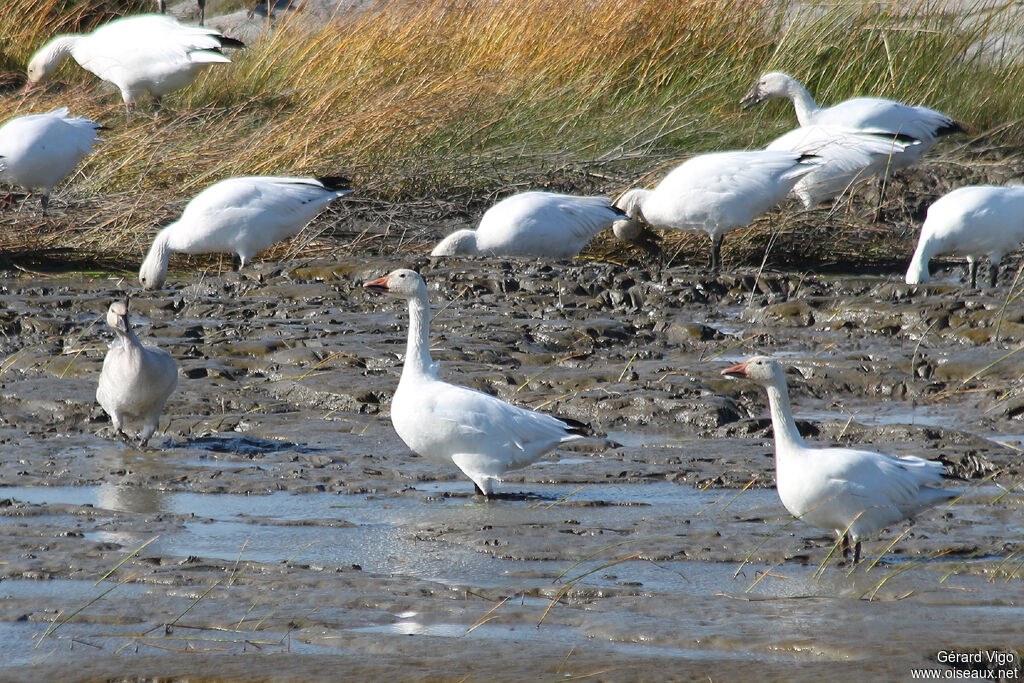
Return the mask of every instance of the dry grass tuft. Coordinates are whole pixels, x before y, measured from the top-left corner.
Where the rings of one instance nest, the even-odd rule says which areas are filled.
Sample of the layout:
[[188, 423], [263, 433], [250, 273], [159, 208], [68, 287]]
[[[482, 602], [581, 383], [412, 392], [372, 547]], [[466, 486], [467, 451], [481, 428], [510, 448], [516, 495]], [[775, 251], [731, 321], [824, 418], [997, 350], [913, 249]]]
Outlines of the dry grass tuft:
[[[361, 200], [345, 220], [408, 208], [414, 221], [467, 220], [500, 194], [532, 187], [615, 194], [641, 181], [656, 180], [667, 166], [693, 152], [763, 145], [794, 122], [788, 107], [770, 103], [761, 113], [741, 115], [736, 102], [760, 72], [780, 67], [805, 80], [824, 103], [864, 92], [928, 103], [983, 131], [1012, 119], [1024, 77], [1011, 56], [988, 47], [1000, 33], [1019, 31], [1011, 6], [964, 17], [942, 11], [935, 0], [908, 7], [853, 4], [779, 11], [773, 3], [696, 0], [496, 0], [492, 2], [430, 0], [420, 3], [383, 3], [312, 28], [298, 12], [279, 23], [248, 49], [233, 54], [234, 64], [210, 69], [195, 85], [166, 99], [170, 111], [156, 122], [142, 115], [125, 124], [119, 97], [77, 66], [64, 66], [55, 83], [31, 100], [9, 91], [0, 100], [10, 117], [64, 105], [109, 125], [104, 143], [56, 198], [57, 216], [40, 219], [34, 202], [0, 216], [0, 249], [18, 257], [69, 248], [105, 259], [137, 261], [157, 228], [173, 219], [191, 196], [218, 179], [241, 174], [345, 174], [354, 178]], [[85, 29], [110, 16], [109, 5], [74, 1], [58, 12], [53, 0], [30, 0], [0, 10], [3, 69], [21, 68], [33, 50], [55, 31]], [[1020, 142], [1020, 133], [1006, 128], [1000, 142]]]

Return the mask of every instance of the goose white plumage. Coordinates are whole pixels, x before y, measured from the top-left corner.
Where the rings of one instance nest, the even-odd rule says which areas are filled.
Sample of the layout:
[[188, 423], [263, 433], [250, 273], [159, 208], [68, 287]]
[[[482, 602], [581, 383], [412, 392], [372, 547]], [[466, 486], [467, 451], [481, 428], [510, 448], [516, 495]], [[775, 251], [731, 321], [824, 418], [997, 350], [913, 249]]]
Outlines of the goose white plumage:
[[425, 282], [419, 274], [409, 269], [398, 269], [381, 278], [364, 283], [364, 288], [407, 300], [410, 319], [406, 353], [400, 380], [391, 404], [391, 419], [396, 432], [409, 448], [421, 456], [443, 463], [455, 463], [473, 482], [479, 494], [491, 496], [494, 484], [507, 470], [525, 467], [564, 443], [580, 438], [568, 424], [552, 416], [515, 406], [490, 395], [440, 380], [429, 350], [429, 298]]
[[562, 259], [575, 257], [596, 234], [611, 227], [615, 221], [624, 218], [625, 214], [604, 197], [582, 197], [538, 191], [531, 191], [510, 196], [500, 201], [485, 212], [476, 230], [459, 230], [445, 237], [430, 253], [434, 256], [469, 255], [484, 254], [500, 256], [545, 257]]
[[192, 83], [204, 69], [219, 63], [230, 63], [230, 59], [220, 51], [225, 47], [245, 47], [241, 42], [224, 36], [217, 30], [184, 25], [164, 15], [142, 15], [114, 20], [85, 35], [68, 34], [55, 37], [34, 54], [28, 65], [28, 89], [49, 77], [65, 57], [70, 56], [82, 67], [120, 89], [129, 116], [134, 110], [136, 101], [147, 92], [153, 96], [158, 107], [163, 95], [185, 87]]
[[124, 437], [124, 423], [131, 421], [141, 423], [140, 446], [144, 446], [157, 429], [160, 416], [168, 398], [177, 386], [177, 364], [167, 351], [153, 346], [143, 346], [129, 324], [127, 303], [118, 301], [111, 304], [106, 315], [107, 324], [114, 330], [115, 335], [104, 361], [95, 398], [111, 419], [115, 430]]
[[342, 187], [348, 180], [340, 177], [306, 178], [263, 176], [247, 176], [223, 180], [205, 189], [187, 204], [179, 220], [169, 225], [158, 233], [140, 269], [140, 282], [145, 289], [161, 288], [166, 280], [170, 252], [197, 254], [224, 252], [236, 254], [242, 268], [260, 251], [279, 241], [294, 236], [333, 200], [353, 191]]
[[712, 240], [710, 266], [715, 271], [720, 266], [720, 251], [723, 235], [735, 229], [746, 226], [756, 217], [782, 201], [800, 179], [815, 169], [819, 161], [816, 157], [796, 152], [759, 150], [720, 152], [693, 157], [671, 171], [653, 190], [635, 189], [627, 191], [614, 203], [628, 214], [628, 219], [617, 221], [612, 228], [620, 239], [635, 241], [641, 234], [640, 217], [651, 227], [707, 233]]
[[927, 107], [908, 105], [884, 98], [860, 97], [849, 99], [827, 108], [820, 107], [805, 87], [790, 75], [780, 72], [769, 72], [760, 77], [753, 87], [741, 100], [744, 109], [773, 98], [789, 98], [793, 103], [800, 126], [821, 125], [838, 126], [866, 131], [881, 132], [916, 139], [920, 144], [908, 146], [891, 157], [893, 170], [914, 164], [943, 136], [963, 132], [963, 128], [950, 117]]
[[999, 265], [1004, 255], [1020, 247], [1024, 239], [1024, 185], [998, 186], [983, 185], [963, 187], [952, 191], [935, 201], [928, 209], [917, 246], [906, 274], [906, 282], [911, 285], [930, 281], [929, 263], [931, 258], [944, 254], [967, 256], [971, 288], [976, 286], [978, 259], [987, 255], [990, 261], [989, 285], [995, 287]]
[[46, 113], [26, 115], [9, 120], [0, 127], [0, 181], [19, 186], [28, 192], [40, 190], [42, 210], [46, 212], [53, 187], [71, 174], [85, 156], [93, 152], [93, 146], [99, 139], [96, 132], [103, 126], [92, 120], [84, 117], [70, 117], [68, 108], [64, 107]]
[[792, 191], [808, 209], [840, 196], [861, 180], [885, 175], [890, 168], [892, 155], [901, 153], [910, 145], [920, 145], [917, 141], [904, 137], [897, 138], [883, 131], [861, 131], [841, 126], [823, 125], [808, 125], [794, 129], [777, 138], [764, 148], [768, 150], [786, 150], [815, 155], [821, 161], [816, 167], [797, 182]]
[[944, 479], [945, 468], [941, 463], [912, 456], [898, 457], [876, 452], [856, 449], [811, 447], [801, 438], [792, 413], [784, 371], [778, 362], [766, 356], [756, 356], [720, 371], [722, 375], [753, 380], [765, 388], [768, 396], [774, 435], [777, 491], [784, 507], [794, 516], [815, 527], [835, 532], [845, 557], [853, 545], [855, 564], [860, 559], [861, 541], [888, 526], [913, 516], [923, 510], [961, 495], [961, 491], [935, 487]]

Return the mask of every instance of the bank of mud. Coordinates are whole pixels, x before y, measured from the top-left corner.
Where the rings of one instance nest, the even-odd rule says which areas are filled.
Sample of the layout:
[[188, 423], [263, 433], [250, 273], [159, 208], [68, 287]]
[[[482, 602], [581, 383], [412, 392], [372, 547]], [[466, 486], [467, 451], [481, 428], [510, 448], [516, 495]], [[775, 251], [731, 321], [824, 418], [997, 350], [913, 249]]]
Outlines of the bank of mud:
[[[596, 674], [596, 679], [745, 678], [755, 669], [772, 678], [815, 680], [845, 668], [892, 679], [931, 662], [942, 647], [1014, 648], [1020, 619], [1021, 493], [1024, 397], [1019, 350], [1024, 342], [1024, 306], [1008, 295], [1016, 262], [999, 290], [970, 291], [949, 271], [930, 286], [906, 286], [897, 274], [840, 277], [734, 269], [715, 277], [693, 268], [609, 264], [371, 258], [264, 263], [244, 275], [176, 272], [163, 292], [132, 294], [131, 307], [140, 337], [170, 350], [183, 373], [150, 449], [140, 451], [115, 439], [93, 393], [109, 334], [99, 320], [109, 303], [135, 286], [106, 276], [10, 277], [2, 280], [0, 331], [0, 512], [7, 556], [0, 566], [0, 646], [16, 679], [75, 668], [80, 677], [184, 676], [301, 678], [380, 677], [469, 680]], [[832, 540], [788, 516], [774, 493], [770, 422], [760, 386], [721, 378], [718, 370], [753, 353], [771, 353], [787, 364], [798, 423], [809, 439], [943, 459], [969, 494], [866, 545], [871, 571], [826, 562]], [[361, 283], [399, 266], [413, 266], [427, 278], [435, 314], [432, 351], [446, 379], [591, 424], [596, 435], [506, 478], [497, 501], [484, 503], [459, 471], [414, 457], [392, 431], [387, 412], [405, 348], [406, 314], [400, 302], [364, 293]]]

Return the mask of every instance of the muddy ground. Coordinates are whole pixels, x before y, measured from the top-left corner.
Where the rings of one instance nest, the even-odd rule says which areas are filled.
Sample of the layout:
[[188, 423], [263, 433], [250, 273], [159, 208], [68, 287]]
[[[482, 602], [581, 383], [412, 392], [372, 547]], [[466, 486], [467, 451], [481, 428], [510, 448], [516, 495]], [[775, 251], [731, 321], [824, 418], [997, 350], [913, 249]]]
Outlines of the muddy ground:
[[[13, 276], [0, 279], [0, 534], [0, 647], [6, 680], [141, 678], [487, 680], [591, 678], [595, 680], [817, 680], [828, 676], [906, 680], [914, 667], [940, 668], [937, 651], [1023, 650], [1024, 592], [1021, 576], [1024, 304], [1009, 296], [1016, 260], [995, 290], [968, 290], [951, 270], [929, 286], [906, 286], [899, 273], [836, 277], [735, 269], [715, 277], [693, 268], [626, 267], [609, 263], [410, 259], [404, 262], [375, 257], [354, 262], [262, 262], [249, 273], [176, 272], [162, 292], [133, 294], [131, 305], [140, 337], [168, 349], [180, 363], [181, 378], [150, 449], [140, 450], [115, 439], [93, 393], [110, 334], [98, 318], [131, 284], [105, 276]], [[789, 518], [774, 493], [771, 429], [761, 388], [721, 378], [718, 370], [756, 352], [774, 354], [787, 364], [796, 414], [809, 439], [942, 459], [961, 477], [966, 497], [866, 543], [866, 561], [856, 568], [835, 563], [827, 535]], [[365, 293], [359, 285], [398, 266], [413, 266], [426, 276], [434, 305], [433, 352], [444, 377], [517, 403], [587, 421], [598, 434], [507, 477], [498, 500], [484, 502], [456, 469], [411, 455], [392, 430], [387, 413], [404, 352], [407, 313], [398, 301]]]

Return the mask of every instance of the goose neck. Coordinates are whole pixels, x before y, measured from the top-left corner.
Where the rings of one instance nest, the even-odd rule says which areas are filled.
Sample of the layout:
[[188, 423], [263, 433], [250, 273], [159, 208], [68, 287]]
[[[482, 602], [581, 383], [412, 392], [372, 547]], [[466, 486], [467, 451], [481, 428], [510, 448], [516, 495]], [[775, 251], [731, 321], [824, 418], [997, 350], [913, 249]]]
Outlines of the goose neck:
[[787, 96], [792, 100], [797, 118], [801, 126], [807, 126], [813, 123], [812, 118], [821, 108], [818, 106], [810, 92], [800, 83], [794, 79], [787, 82], [786, 92]]
[[789, 452], [796, 448], [807, 447], [805, 442], [797, 429], [792, 411], [786, 383], [784, 378], [778, 378], [766, 386], [773, 428], [777, 458], [780, 453]]
[[406, 353], [403, 370], [403, 377], [408, 373], [412, 376], [434, 376], [432, 357], [430, 356], [429, 325], [430, 308], [425, 296], [418, 296], [409, 299], [408, 307], [410, 319]]

